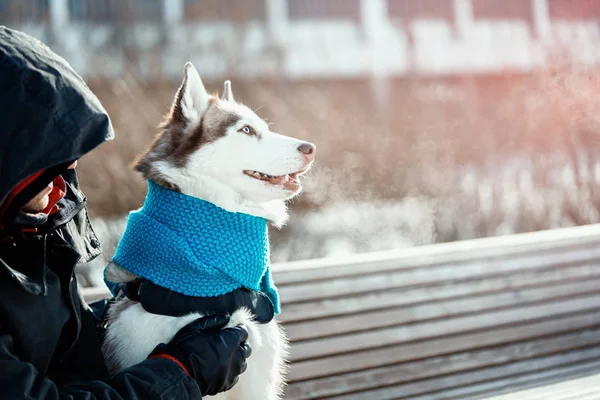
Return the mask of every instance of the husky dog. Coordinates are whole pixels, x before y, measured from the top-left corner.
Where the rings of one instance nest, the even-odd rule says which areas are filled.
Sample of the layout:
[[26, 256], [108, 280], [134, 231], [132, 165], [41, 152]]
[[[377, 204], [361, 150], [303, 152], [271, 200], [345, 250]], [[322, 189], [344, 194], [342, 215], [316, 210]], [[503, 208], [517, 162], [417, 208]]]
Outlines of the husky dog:
[[[251, 218], [280, 227], [287, 221], [286, 201], [301, 192], [299, 177], [311, 167], [316, 152], [313, 144], [271, 132], [268, 125], [250, 109], [234, 100], [230, 82], [226, 80], [222, 97], [208, 94], [192, 63], [186, 63], [184, 70], [184, 78], [158, 135], [148, 150], [134, 163], [134, 167], [165, 196], [184, 196], [192, 201], [202, 201], [229, 216]], [[113, 372], [143, 361], [158, 344], [167, 342], [184, 326], [205, 314], [200, 310], [184, 310], [180, 313], [153, 313], [148, 311], [169, 307], [174, 302], [152, 295], [150, 307], [129, 297], [118, 299], [109, 310], [103, 347], [107, 363]], [[248, 367], [232, 390], [209, 398], [220, 399], [270, 400], [280, 398], [284, 382], [285, 366], [288, 344], [284, 333], [273, 317], [278, 307], [276, 290], [267, 294], [271, 314], [262, 320], [251, 312], [252, 308], [240, 307], [233, 310], [229, 326], [244, 324], [248, 329], [252, 355], [247, 361]], [[145, 277], [158, 286], [163, 284], [140, 272], [148, 265], [161, 263], [155, 258], [144, 259], [145, 249], [139, 258], [145, 264], [134, 270], [119, 262], [118, 251], [130, 244], [135, 252], [137, 246], [164, 246], [176, 248], [178, 243], [162, 237], [152, 229], [142, 229], [145, 239], [126, 243], [127, 229], [113, 260], [105, 269], [105, 280], [115, 283], [130, 283]], [[188, 281], [187, 276], [178, 276], [174, 279], [168, 265], [153, 265], [161, 277], [177, 286], [180, 281]], [[268, 269], [262, 276], [260, 287], [239, 286], [250, 293], [259, 293], [271, 283]], [[162, 213], [184, 213], [187, 223], [201, 218], [189, 207], [184, 211], [167, 207]], [[227, 270], [228, 264], [224, 268], [227, 282], [235, 275], [245, 282], [240, 270], [246, 267], [245, 261], [235, 270]], [[227, 261], [229, 251], [225, 247], [219, 257]], [[231, 249], [232, 254], [244, 243], [234, 243]], [[129, 216], [128, 229], [132, 222], [134, 212]], [[224, 275], [217, 267], [215, 276]], [[210, 259], [214, 254], [204, 253], [204, 257]], [[209, 296], [223, 294], [210, 292]], [[207, 251], [203, 244], [200, 251]]]

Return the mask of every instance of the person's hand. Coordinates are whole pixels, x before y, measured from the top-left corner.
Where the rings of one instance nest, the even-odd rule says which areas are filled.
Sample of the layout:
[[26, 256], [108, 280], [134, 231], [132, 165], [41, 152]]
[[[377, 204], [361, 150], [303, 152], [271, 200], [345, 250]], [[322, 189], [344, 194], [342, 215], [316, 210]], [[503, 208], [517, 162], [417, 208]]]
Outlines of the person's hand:
[[214, 395], [232, 388], [239, 381], [239, 375], [247, 369], [246, 359], [251, 355], [251, 346], [247, 343], [248, 333], [244, 326], [224, 328], [229, 321], [229, 314], [217, 314], [201, 318], [182, 328], [168, 344], [160, 344], [154, 349], [148, 358], [167, 358], [179, 363], [198, 384], [203, 396]]

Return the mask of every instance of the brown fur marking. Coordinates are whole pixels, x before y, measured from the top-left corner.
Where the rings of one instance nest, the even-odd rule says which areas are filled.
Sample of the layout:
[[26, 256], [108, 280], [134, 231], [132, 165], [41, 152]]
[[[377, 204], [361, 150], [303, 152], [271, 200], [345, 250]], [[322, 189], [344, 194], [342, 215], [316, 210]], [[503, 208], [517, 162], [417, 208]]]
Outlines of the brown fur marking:
[[181, 103], [182, 99], [187, 83], [187, 71], [184, 81], [180, 87], [177, 92], [169, 114], [169, 118], [172, 122], [179, 123], [185, 125], [186, 121], [181, 108]]
[[190, 132], [186, 134], [186, 130], [188, 122], [182, 113], [180, 104], [183, 94], [185, 83], [179, 88], [169, 113], [165, 116], [165, 120], [159, 127], [161, 131], [155, 138], [148, 150], [139, 156], [132, 167], [143, 175], [145, 179], [150, 179], [171, 190], [180, 191], [178, 187], [169, 181], [167, 177], [159, 173], [153, 166], [156, 161], [167, 160], [177, 167], [182, 169], [187, 163], [190, 155], [206, 144], [214, 141], [225, 135], [229, 127], [237, 123], [240, 118], [237, 114], [224, 111], [218, 106], [218, 97], [214, 96], [210, 97], [210, 104], [205, 114], [201, 119], [197, 127]]

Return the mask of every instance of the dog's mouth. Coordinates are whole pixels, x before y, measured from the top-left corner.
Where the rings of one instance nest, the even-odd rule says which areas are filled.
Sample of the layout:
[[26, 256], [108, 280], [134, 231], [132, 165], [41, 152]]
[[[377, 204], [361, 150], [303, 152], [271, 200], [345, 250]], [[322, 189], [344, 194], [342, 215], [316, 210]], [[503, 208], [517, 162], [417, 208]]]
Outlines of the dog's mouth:
[[289, 190], [295, 190], [299, 187], [300, 183], [299, 177], [304, 174], [308, 170], [304, 170], [288, 174], [276, 176], [267, 174], [257, 171], [247, 170], [243, 170], [244, 174], [252, 178], [268, 183], [272, 185], [283, 185], [283, 187]]

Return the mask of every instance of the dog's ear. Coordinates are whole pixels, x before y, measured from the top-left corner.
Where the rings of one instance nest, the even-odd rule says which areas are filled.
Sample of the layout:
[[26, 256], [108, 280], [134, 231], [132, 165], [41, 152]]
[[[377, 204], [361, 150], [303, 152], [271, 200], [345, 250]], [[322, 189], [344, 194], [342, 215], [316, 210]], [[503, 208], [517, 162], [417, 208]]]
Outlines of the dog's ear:
[[231, 84], [230, 80], [228, 80], [224, 82], [224, 88], [222, 98], [225, 100], [230, 101], [234, 101], [233, 92], [232, 94]]
[[184, 78], [182, 83], [176, 94], [171, 110], [171, 118], [176, 121], [184, 123], [185, 125], [198, 123], [209, 107], [211, 97], [206, 90], [198, 73], [192, 63], [188, 62], [184, 68]]

